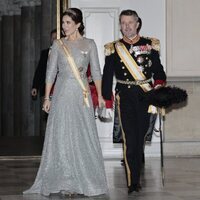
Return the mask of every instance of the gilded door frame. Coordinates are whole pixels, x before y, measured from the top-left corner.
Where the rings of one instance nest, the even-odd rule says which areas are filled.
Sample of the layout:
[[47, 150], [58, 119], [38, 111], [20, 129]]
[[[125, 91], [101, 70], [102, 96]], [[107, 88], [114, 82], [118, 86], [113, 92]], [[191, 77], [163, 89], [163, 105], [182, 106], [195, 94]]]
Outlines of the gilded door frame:
[[61, 35], [61, 15], [68, 7], [68, 0], [57, 0], [56, 7], [57, 5], [57, 12], [56, 10], [57, 14], [56, 16], [57, 18], [56, 22], [57, 24], [57, 39], [60, 39]]

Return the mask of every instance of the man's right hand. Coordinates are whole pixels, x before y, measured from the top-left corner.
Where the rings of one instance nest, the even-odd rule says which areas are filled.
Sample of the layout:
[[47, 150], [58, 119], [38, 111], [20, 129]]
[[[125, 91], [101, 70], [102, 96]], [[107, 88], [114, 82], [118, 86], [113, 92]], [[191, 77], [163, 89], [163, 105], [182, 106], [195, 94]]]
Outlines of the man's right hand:
[[42, 109], [44, 111], [47, 113], [49, 113], [51, 102], [49, 99], [44, 99], [44, 101]]
[[38, 93], [36, 88], [34, 88], [31, 90], [31, 94], [33, 97], [37, 96]]

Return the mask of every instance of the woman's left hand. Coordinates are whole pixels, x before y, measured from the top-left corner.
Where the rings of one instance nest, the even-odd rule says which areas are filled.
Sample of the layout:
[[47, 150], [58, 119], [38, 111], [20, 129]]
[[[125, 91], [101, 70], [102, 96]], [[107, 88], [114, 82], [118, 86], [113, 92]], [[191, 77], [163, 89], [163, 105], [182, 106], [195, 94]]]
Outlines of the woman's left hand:
[[98, 101], [99, 107], [105, 107], [105, 102], [102, 96], [98, 96]]

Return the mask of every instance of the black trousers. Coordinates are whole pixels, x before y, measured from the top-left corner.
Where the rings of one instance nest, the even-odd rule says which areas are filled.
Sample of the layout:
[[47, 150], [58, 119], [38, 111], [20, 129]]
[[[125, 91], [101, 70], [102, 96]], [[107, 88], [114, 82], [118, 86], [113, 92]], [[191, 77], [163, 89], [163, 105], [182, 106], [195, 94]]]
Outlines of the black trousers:
[[123, 146], [125, 165], [126, 174], [128, 187], [135, 186], [133, 185], [139, 184], [140, 180], [140, 175], [142, 163], [142, 159], [144, 144], [144, 138], [147, 131], [148, 130], [150, 114], [148, 112], [148, 103], [143, 100], [142, 97], [144, 93], [142, 89], [138, 86], [133, 86], [129, 90], [128, 88], [121, 91], [117, 95], [119, 115], [121, 124], [123, 139]]
[[121, 129], [119, 116], [118, 113], [118, 102], [119, 101], [115, 100], [115, 105], [114, 118], [113, 133], [113, 143], [122, 143], [123, 141], [122, 137], [122, 133]]

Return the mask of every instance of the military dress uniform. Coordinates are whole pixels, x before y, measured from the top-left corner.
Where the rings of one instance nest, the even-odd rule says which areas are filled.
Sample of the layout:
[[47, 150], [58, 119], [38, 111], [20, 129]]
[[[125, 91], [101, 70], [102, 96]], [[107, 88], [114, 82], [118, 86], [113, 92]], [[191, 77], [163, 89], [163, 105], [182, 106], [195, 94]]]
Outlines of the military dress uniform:
[[[147, 38], [137, 35], [137, 37], [132, 41], [124, 37], [121, 40], [112, 42], [105, 45], [105, 63], [102, 80], [102, 94], [105, 100], [111, 100], [113, 80], [113, 76], [115, 75], [117, 82], [115, 90], [116, 92], [116, 98], [118, 102], [118, 108], [123, 138], [123, 146], [127, 184], [130, 191], [137, 191], [140, 183], [140, 173], [142, 162], [142, 158], [145, 135], [148, 129], [150, 115], [148, 111], [149, 104], [142, 98], [145, 92], [140, 86], [145, 83], [149, 83], [153, 87], [158, 84], [163, 84], [166, 80], [166, 76], [159, 58], [159, 40], [151, 38]], [[135, 80], [118, 53], [116, 47], [116, 42], [121, 42], [126, 48], [138, 66], [140, 71], [145, 75], [145, 81], [139, 81]]]

